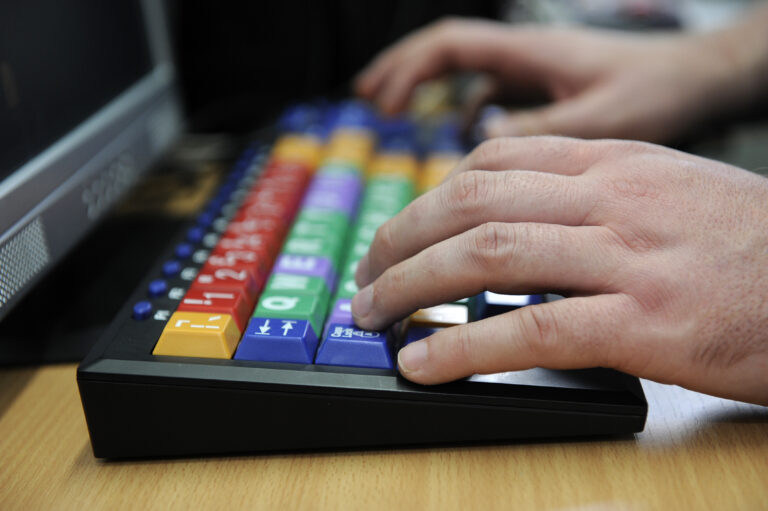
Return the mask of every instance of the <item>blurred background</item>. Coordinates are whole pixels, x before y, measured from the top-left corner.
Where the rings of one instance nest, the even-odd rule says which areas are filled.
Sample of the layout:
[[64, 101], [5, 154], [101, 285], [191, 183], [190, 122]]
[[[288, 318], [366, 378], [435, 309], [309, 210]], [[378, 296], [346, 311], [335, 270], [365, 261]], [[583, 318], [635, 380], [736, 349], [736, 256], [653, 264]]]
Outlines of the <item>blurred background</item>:
[[181, 81], [184, 105], [191, 131], [199, 132], [247, 130], [275, 116], [286, 104], [319, 97], [342, 97], [350, 94], [349, 81], [381, 50], [410, 32], [444, 16], [469, 16], [520, 22], [578, 24], [630, 30], [703, 30], [725, 25], [753, 2], [742, 0], [516, 0], [368, 0], [364, 2], [353, 0], [291, 0], [260, 2], [212, 2], [201, 0], [172, 0], [169, 5], [176, 59]]

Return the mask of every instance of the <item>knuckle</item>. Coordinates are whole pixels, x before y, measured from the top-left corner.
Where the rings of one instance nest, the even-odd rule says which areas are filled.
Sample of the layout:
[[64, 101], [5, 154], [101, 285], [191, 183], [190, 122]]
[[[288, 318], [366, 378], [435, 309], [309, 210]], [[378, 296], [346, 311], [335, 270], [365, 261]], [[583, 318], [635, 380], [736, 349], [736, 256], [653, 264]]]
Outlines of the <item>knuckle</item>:
[[528, 306], [517, 310], [522, 326], [523, 338], [527, 343], [530, 349], [539, 360], [546, 360], [557, 351], [558, 327], [556, 318], [551, 312], [550, 308], [539, 306]]
[[506, 224], [495, 222], [490, 222], [481, 225], [473, 230], [470, 240], [469, 254], [480, 267], [485, 268], [495, 267], [502, 254], [510, 250], [515, 251], [516, 238], [512, 230], [507, 228]]
[[483, 142], [476, 148], [472, 152], [469, 157], [469, 163], [471, 166], [476, 168], [485, 166], [500, 159], [505, 154], [508, 144], [508, 140], [502, 137], [492, 138]]
[[475, 213], [478, 207], [487, 201], [492, 191], [487, 173], [480, 171], [470, 171], [459, 174], [451, 180], [450, 186], [446, 187], [447, 195], [447, 206], [452, 210], [465, 215]]
[[378, 296], [375, 298], [379, 298], [383, 295], [390, 296], [400, 296], [403, 292], [408, 283], [408, 278], [406, 272], [396, 266], [387, 269], [382, 275], [374, 288]]

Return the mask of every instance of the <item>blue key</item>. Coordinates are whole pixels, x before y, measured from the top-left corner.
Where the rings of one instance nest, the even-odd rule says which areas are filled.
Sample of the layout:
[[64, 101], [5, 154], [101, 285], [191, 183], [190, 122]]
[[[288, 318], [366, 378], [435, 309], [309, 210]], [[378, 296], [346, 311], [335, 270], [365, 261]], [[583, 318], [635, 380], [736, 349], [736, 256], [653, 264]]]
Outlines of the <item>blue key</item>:
[[175, 255], [180, 259], [185, 259], [191, 256], [195, 248], [191, 244], [185, 243], [181, 243], [176, 246], [175, 251]]
[[341, 323], [333, 323], [328, 326], [327, 333], [318, 351], [315, 364], [374, 368], [393, 369], [392, 357], [386, 333], [382, 331], [369, 331], [361, 330], [353, 324]]
[[164, 276], [168, 277], [172, 277], [178, 274], [181, 270], [182, 265], [179, 261], [171, 260], [164, 263], [162, 268], [162, 272]]
[[136, 303], [133, 307], [132, 317], [137, 320], [145, 320], [151, 315], [152, 311], [152, 306], [151, 302], [145, 300]]
[[542, 295], [505, 295], [487, 291], [472, 298], [471, 303], [472, 312], [475, 320], [482, 319], [497, 315], [525, 306], [543, 302]]
[[317, 337], [308, 320], [277, 319], [271, 318], [255, 317], [250, 320], [234, 358], [240, 360], [248, 360], [278, 362], [285, 362], [311, 364], [313, 360], [318, 341]]
[[186, 240], [194, 244], [198, 243], [202, 240], [204, 236], [206, 231], [199, 227], [191, 227], [187, 232]]
[[161, 279], [157, 279], [150, 282], [148, 286], [148, 291], [149, 295], [153, 297], [157, 297], [163, 295], [167, 290], [168, 286], [166, 281]]

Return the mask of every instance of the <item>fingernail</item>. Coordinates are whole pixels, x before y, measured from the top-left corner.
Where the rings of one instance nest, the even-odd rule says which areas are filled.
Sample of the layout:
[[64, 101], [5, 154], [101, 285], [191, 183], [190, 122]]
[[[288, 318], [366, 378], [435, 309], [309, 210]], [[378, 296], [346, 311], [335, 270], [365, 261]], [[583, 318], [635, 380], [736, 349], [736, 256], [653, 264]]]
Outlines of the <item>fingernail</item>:
[[398, 354], [398, 365], [402, 373], [408, 374], [419, 370], [427, 360], [427, 342], [419, 341], [411, 344], [400, 350]]
[[373, 300], [373, 285], [371, 284], [359, 291], [352, 299], [351, 306], [352, 314], [357, 318], [364, 318], [369, 314], [372, 308]]
[[367, 252], [359, 261], [355, 273], [355, 281], [358, 287], [361, 288], [368, 284], [369, 274], [369, 257]]

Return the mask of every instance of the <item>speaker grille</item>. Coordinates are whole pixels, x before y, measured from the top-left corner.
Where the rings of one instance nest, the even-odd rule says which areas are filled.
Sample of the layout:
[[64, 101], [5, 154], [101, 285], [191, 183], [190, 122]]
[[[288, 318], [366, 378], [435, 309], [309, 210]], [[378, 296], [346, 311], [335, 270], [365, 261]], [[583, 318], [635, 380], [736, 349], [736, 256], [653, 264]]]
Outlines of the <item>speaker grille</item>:
[[38, 217], [15, 235], [0, 248], [0, 310], [10, 301], [13, 296], [49, 262], [50, 255], [43, 228], [42, 220]]

